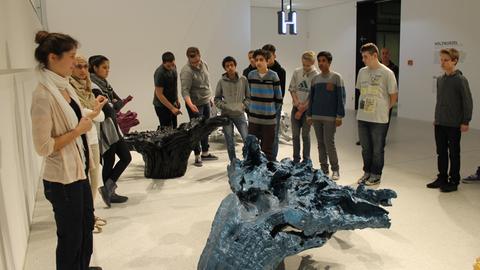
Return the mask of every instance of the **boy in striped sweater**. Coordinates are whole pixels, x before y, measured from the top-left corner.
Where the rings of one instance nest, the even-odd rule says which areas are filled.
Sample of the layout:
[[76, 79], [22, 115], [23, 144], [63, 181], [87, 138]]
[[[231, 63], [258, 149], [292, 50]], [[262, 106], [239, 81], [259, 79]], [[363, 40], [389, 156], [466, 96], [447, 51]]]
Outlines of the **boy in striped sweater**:
[[259, 139], [262, 151], [266, 154], [268, 160], [272, 161], [275, 159], [273, 155], [273, 146], [275, 134], [276, 118], [276, 114], [277, 110], [282, 103], [282, 94], [280, 86], [280, 80], [277, 73], [267, 68], [267, 61], [271, 56], [268, 51], [259, 49], [255, 51], [253, 55], [257, 69], [252, 71], [248, 75], [248, 80], [250, 88], [250, 103], [248, 108], [249, 124], [248, 130], [249, 134], [255, 135]]

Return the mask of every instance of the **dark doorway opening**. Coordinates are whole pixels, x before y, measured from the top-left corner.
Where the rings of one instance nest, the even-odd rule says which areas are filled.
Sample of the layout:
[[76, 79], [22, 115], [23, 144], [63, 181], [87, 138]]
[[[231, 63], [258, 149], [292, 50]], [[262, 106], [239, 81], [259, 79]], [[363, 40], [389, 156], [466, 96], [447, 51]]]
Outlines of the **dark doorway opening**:
[[[371, 0], [365, 1], [357, 2], [357, 21], [356, 58], [356, 75], [358, 75], [358, 71], [364, 66], [359, 51], [360, 47], [364, 44], [371, 42], [376, 44], [381, 52], [382, 48], [387, 48], [390, 54], [390, 61], [399, 66], [400, 35], [401, 1], [402, 0]], [[355, 109], [358, 109], [358, 100], [359, 94], [357, 89], [355, 96]], [[391, 116], [396, 116], [397, 113], [396, 105]], [[382, 61], [380, 52], [379, 59]], [[398, 71], [396, 75], [398, 81]]]

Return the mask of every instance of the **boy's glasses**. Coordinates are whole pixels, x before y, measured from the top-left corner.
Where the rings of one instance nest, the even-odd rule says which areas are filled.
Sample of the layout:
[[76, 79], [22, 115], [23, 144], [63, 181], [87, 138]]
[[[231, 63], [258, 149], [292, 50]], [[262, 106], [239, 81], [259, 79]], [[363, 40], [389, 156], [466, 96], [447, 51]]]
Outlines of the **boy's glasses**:
[[81, 65], [83, 64], [78, 64], [74, 66], [79, 69], [84, 69], [82, 68], [88, 69], [88, 65], [86, 64]]

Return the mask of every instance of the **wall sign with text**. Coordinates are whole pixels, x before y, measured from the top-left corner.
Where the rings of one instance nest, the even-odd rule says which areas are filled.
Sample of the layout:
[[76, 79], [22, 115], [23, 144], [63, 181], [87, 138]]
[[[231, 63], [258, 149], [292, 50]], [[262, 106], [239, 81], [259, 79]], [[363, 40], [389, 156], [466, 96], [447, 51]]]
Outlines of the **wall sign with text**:
[[450, 48], [454, 48], [458, 50], [460, 54], [459, 63], [463, 63], [465, 60], [467, 54], [466, 53], [463, 45], [461, 42], [453, 40], [454, 41], [438, 41], [434, 42], [434, 64], [440, 64], [440, 51], [443, 49]]

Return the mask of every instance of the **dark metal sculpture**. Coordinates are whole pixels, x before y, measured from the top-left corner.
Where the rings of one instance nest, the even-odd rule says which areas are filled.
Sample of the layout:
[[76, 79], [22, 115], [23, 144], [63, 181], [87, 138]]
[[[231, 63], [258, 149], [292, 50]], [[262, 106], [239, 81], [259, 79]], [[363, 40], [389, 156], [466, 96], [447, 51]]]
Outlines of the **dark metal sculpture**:
[[379, 206], [391, 206], [391, 198], [396, 198], [396, 193], [391, 190], [370, 190], [361, 185], [357, 189], [339, 186], [319, 170], [313, 170], [311, 162], [295, 164], [287, 158], [279, 162], [268, 162], [265, 156], [260, 150], [257, 140], [254, 136], [248, 136], [243, 151], [244, 161], [235, 160], [228, 167], [229, 184], [233, 192], [223, 200], [216, 214], [209, 237], [198, 264], [198, 270], [253, 270], [274, 269], [287, 257], [308, 249], [322, 246], [336, 231], [369, 228], [390, 228], [390, 222], [387, 211]]
[[125, 141], [130, 145], [131, 149], [141, 153], [145, 163], [145, 177], [150, 178], [161, 179], [179, 177], [184, 175], [186, 171], [189, 156], [195, 145], [199, 143], [202, 137], [207, 135], [218, 127], [229, 123], [228, 117], [217, 117], [206, 119], [199, 117], [189, 122], [181, 124], [177, 129], [167, 129], [155, 131], [137, 132], [133, 132], [125, 136]]

